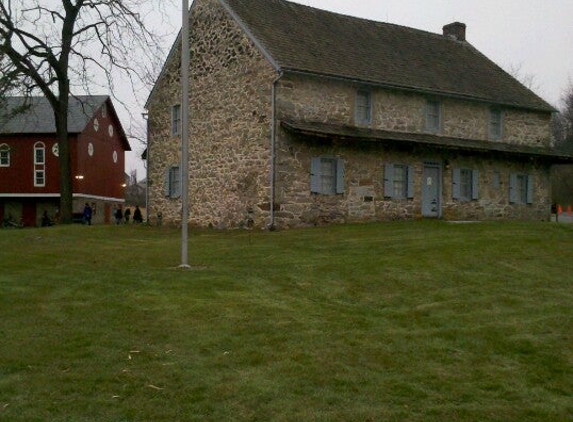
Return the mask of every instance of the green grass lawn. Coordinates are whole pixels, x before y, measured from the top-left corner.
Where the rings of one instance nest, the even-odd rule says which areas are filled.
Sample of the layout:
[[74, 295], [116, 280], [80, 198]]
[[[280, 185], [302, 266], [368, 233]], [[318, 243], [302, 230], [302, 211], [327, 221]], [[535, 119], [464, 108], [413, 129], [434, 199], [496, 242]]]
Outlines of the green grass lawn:
[[153, 421], [569, 421], [573, 420], [573, 226], [550, 223], [509, 223], [455, 224], [429, 221], [342, 226], [277, 232], [195, 232], [190, 234], [190, 270], [180, 270], [180, 232], [166, 228], [79, 226], [0, 231], [0, 421]]

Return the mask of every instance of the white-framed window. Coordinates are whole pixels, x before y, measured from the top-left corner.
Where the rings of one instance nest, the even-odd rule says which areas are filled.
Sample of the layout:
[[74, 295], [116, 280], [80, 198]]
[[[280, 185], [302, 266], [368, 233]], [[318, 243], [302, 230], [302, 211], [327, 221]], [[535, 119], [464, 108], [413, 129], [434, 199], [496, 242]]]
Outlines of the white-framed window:
[[37, 142], [34, 146], [34, 164], [37, 165], [45, 165], [45, 145], [41, 142]]
[[36, 142], [34, 145], [34, 157], [33, 155], [34, 163], [34, 187], [44, 187], [46, 183], [45, 172], [46, 157], [45, 150], [45, 144], [41, 142]]
[[9, 167], [10, 165], [10, 148], [8, 144], [1, 144], [0, 147], [0, 167]]
[[357, 124], [370, 124], [372, 119], [372, 96], [370, 91], [362, 89], [358, 89], [356, 96], [356, 105], [355, 116]]
[[453, 170], [452, 183], [453, 181], [452, 190], [452, 197], [461, 201], [466, 201], [477, 200], [479, 197], [479, 171], [475, 169], [459, 168], [454, 168]]
[[426, 131], [432, 133], [439, 133], [441, 129], [441, 103], [436, 100], [427, 100], [426, 107]]
[[489, 121], [488, 125], [489, 129], [489, 138], [493, 140], [498, 140], [502, 138], [503, 132], [503, 113], [501, 109], [495, 108], [489, 108]]
[[386, 163], [384, 170], [384, 195], [386, 198], [399, 199], [412, 199], [414, 196], [414, 170], [413, 166], [402, 164]]
[[171, 114], [172, 120], [172, 125], [171, 127], [172, 135], [180, 135], [181, 133], [181, 106], [182, 105], [178, 104], [172, 106]]
[[320, 157], [313, 157], [311, 160], [311, 177], [310, 184], [312, 193], [327, 195], [344, 194], [344, 162], [338, 157], [322, 156]]
[[45, 171], [43, 170], [35, 170], [34, 181], [34, 186], [38, 187], [42, 187], [45, 186]]
[[172, 166], [166, 170], [165, 177], [165, 196], [171, 198], [179, 198], [181, 195], [181, 171], [179, 166]]
[[510, 182], [509, 199], [510, 203], [517, 204], [533, 204], [534, 188], [534, 181], [533, 176], [528, 174], [512, 173], [510, 176]]

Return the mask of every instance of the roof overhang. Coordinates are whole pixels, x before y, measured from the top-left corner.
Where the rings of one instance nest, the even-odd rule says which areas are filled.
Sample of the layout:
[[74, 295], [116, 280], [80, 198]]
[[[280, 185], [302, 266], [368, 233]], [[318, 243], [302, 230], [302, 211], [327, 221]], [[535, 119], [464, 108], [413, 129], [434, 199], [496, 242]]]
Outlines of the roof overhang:
[[279, 123], [287, 131], [295, 134], [309, 137], [336, 140], [350, 143], [355, 142], [375, 142], [383, 145], [400, 147], [415, 146], [424, 146], [442, 150], [482, 153], [499, 153], [516, 157], [541, 159], [541, 160], [556, 164], [573, 163], [573, 155], [548, 148], [536, 147], [462, 138], [449, 137], [431, 134], [400, 132], [343, 125], [339, 125], [316, 122], [306, 122], [283, 120]]

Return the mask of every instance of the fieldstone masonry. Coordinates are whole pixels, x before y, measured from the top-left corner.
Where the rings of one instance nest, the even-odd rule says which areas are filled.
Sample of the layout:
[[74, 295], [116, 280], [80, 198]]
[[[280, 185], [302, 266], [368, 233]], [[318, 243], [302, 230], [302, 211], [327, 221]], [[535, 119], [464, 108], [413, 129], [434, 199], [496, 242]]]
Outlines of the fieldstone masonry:
[[[232, 228], [247, 225], [264, 228], [270, 224], [271, 126], [276, 125], [275, 199], [275, 225], [279, 227], [295, 227], [347, 222], [421, 218], [422, 177], [424, 161], [441, 162], [441, 216], [445, 219], [481, 220], [486, 219], [545, 219], [549, 218], [550, 198], [549, 168], [545, 164], [493, 153], [474, 155], [466, 152], [323, 138], [302, 137], [285, 131], [280, 125], [281, 120], [328, 123], [355, 127], [355, 102], [357, 89], [369, 89], [372, 94], [372, 121], [369, 128], [411, 133], [425, 133], [426, 95], [366, 86], [339, 79], [287, 73], [278, 79], [276, 94], [276, 122], [272, 122], [272, 84], [279, 74], [217, 0], [195, 0], [192, 10], [191, 120], [190, 129], [190, 224], [203, 227]], [[171, 135], [171, 107], [179, 103], [180, 71], [180, 46], [175, 46], [148, 103], [150, 130], [148, 149], [148, 170], [150, 185], [150, 218], [162, 212], [164, 222], [180, 223], [181, 202], [164, 196], [166, 169], [180, 162], [180, 137]], [[442, 136], [487, 141], [489, 107], [484, 104], [444, 97], [439, 99], [442, 105]], [[533, 146], [550, 146], [550, 113], [503, 109], [503, 139], [490, 141]], [[310, 192], [310, 168], [312, 156], [340, 157], [345, 163], [345, 193], [336, 195], [318, 195]], [[384, 165], [389, 162], [414, 166], [414, 199], [390, 200], [384, 196]], [[479, 199], [465, 202], [452, 199], [452, 170], [457, 167], [479, 170]], [[509, 204], [509, 178], [511, 173], [524, 173], [534, 176], [534, 204]]]

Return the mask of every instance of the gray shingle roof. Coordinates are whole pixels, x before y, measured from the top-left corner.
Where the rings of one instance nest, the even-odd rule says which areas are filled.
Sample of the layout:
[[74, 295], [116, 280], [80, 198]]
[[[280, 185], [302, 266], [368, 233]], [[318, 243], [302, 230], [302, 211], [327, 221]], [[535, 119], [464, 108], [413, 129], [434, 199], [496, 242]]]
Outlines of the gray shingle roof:
[[402, 26], [356, 18], [317, 9], [283, 0], [220, 0], [271, 60], [281, 70], [294, 70], [346, 78], [373, 84], [464, 98], [509, 106], [548, 111], [555, 109], [504, 71], [467, 42], [455, 40], [445, 36]]
[[[3, 101], [1, 113], [4, 118], [0, 117], [0, 134], [8, 134], [12, 133], [23, 134], [29, 134], [33, 133], [40, 134], [55, 133], [56, 130], [53, 112], [48, 100], [44, 97], [31, 97], [27, 99], [29, 105], [24, 112], [16, 114], [6, 120], [5, 116], [10, 115], [11, 111], [24, 105], [24, 97], [8, 97]], [[81, 133], [94, 115], [97, 110], [109, 97], [107, 96], [77, 96], [75, 97], [70, 97], [69, 103], [68, 124], [68, 129], [69, 133]]]

